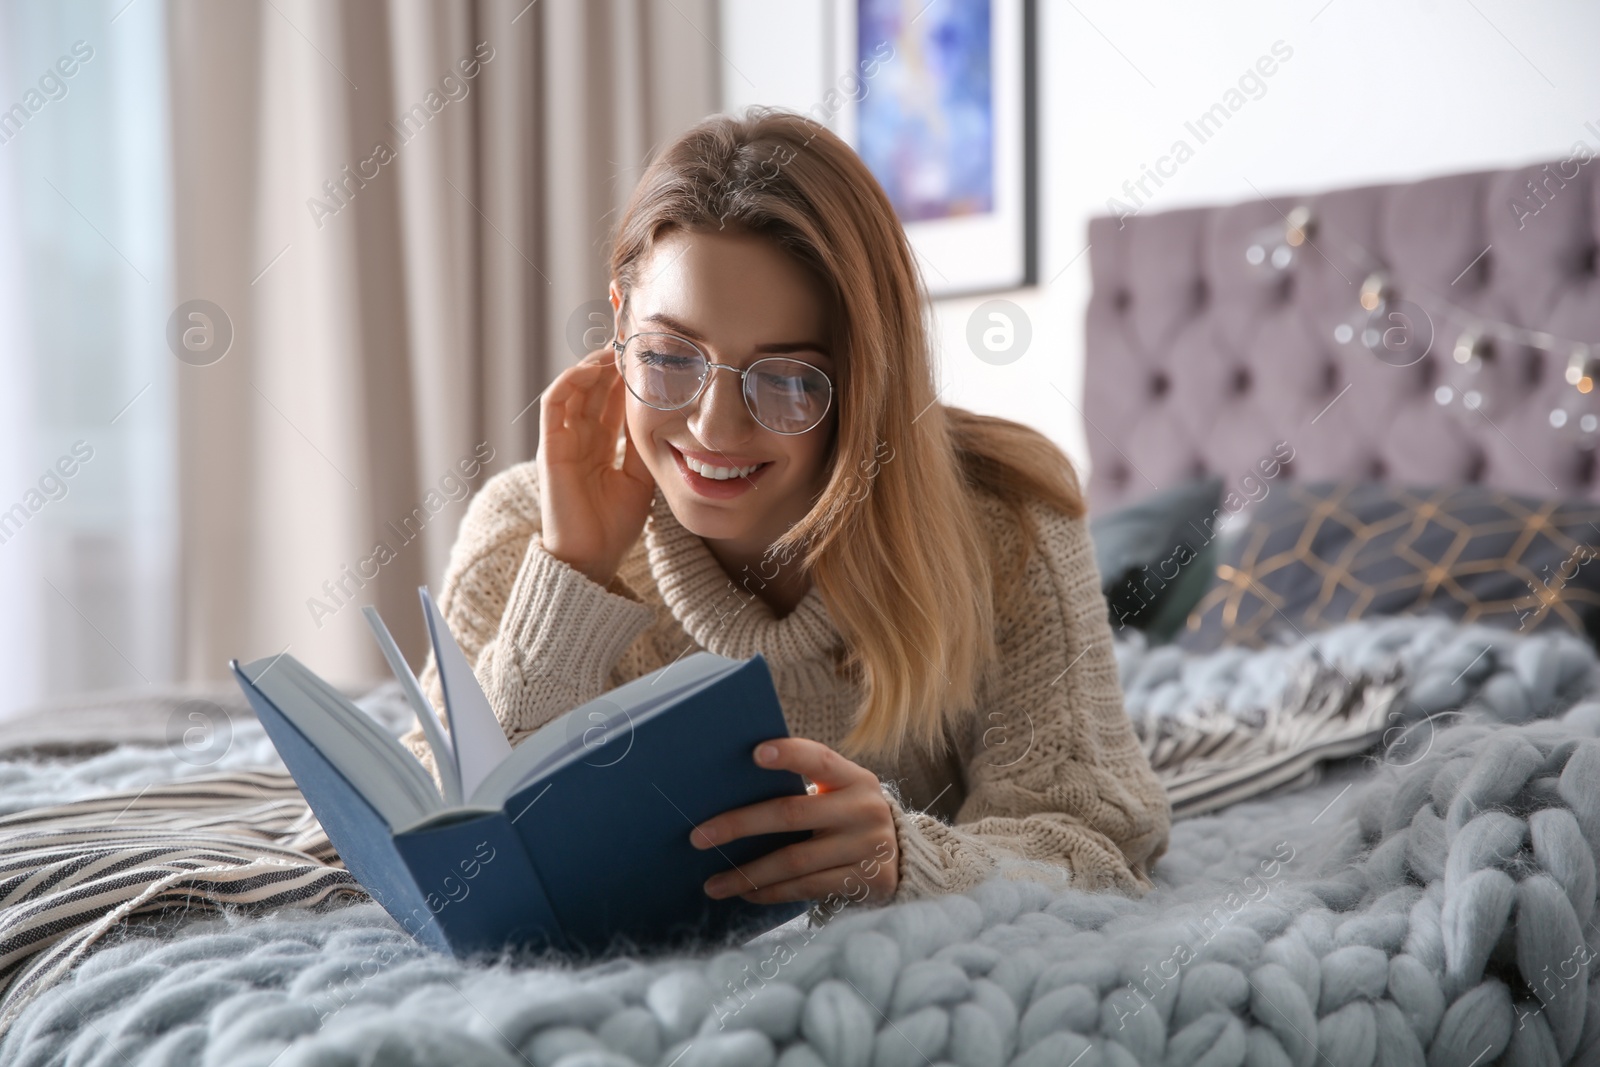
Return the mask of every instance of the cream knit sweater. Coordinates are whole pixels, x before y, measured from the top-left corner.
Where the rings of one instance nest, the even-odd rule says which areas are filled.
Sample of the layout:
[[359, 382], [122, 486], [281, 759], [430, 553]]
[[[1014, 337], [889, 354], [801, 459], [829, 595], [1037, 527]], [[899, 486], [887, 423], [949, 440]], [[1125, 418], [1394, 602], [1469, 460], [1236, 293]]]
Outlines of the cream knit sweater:
[[[1153, 885], [1147, 871], [1168, 846], [1169, 800], [1133, 735], [1122, 701], [1108, 618], [1086, 523], [1032, 503], [1042, 548], [1029, 559], [1024, 597], [996, 608], [1001, 656], [980, 684], [980, 699], [946, 755], [936, 760], [912, 743], [898, 764], [861, 763], [877, 773], [893, 813], [899, 861], [899, 888], [876, 904], [968, 889], [994, 873], [1140, 896]], [[816, 585], [781, 619], [760, 599], [734, 585], [702, 539], [679, 525], [658, 486], [645, 530], [605, 588], [542, 548], [536, 466], [529, 460], [492, 477], [473, 498], [459, 528], [438, 602], [514, 747], [551, 718], [698, 649], [741, 660], [760, 652], [768, 663], [789, 731], [836, 748], [850, 726], [861, 692], [835, 668], [843, 643]], [[1022, 552], [1021, 533], [999, 503], [982, 496], [997, 560]], [[437, 778], [429, 747], [419, 725], [401, 739]], [[420, 680], [434, 706], [443, 707], [432, 656]]]

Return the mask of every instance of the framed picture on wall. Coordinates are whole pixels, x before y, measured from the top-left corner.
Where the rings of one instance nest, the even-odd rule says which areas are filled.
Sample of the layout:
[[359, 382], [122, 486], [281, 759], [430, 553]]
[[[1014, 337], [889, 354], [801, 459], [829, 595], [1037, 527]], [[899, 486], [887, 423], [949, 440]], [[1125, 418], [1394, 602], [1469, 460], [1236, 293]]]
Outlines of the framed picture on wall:
[[1034, 0], [834, 0], [830, 85], [845, 70], [853, 87], [834, 117], [834, 129], [859, 153], [887, 193], [909, 237], [931, 296], [940, 297], [1020, 288], [1037, 282], [1034, 101], [1035, 73], [1031, 43], [1036, 37]]

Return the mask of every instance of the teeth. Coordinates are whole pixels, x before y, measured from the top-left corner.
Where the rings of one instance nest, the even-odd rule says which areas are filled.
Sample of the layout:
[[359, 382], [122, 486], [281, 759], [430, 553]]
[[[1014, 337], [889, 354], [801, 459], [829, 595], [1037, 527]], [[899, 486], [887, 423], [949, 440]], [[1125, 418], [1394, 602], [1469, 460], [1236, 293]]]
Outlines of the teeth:
[[758, 468], [762, 464], [756, 464], [741, 468], [714, 467], [684, 455], [685, 464], [693, 471], [703, 477], [716, 480], [725, 480], [733, 478], [746, 476]]

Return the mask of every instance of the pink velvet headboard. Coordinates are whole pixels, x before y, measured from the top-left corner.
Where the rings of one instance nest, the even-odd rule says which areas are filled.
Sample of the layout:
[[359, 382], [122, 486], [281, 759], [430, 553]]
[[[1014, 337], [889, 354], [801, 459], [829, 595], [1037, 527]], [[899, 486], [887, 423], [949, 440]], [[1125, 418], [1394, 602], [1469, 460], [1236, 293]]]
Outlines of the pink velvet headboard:
[[[1543, 165], [1203, 208], [1093, 219], [1089, 228], [1093, 291], [1088, 310], [1084, 409], [1090, 453], [1089, 498], [1100, 512], [1194, 476], [1211, 474], [1235, 485], [1283, 442], [1295, 457], [1279, 477], [1311, 480], [1371, 477], [1411, 484], [1478, 482], [1518, 493], [1600, 499], [1600, 478], [1593, 447], [1549, 417], [1566, 395], [1600, 414], [1600, 388], [1580, 398], [1565, 379], [1573, 341], [1590, 343], [1600, 360], [1600, 183], [1593, 163], [1580, 155]], [[1363, 282], [1380, 269], [1392, 280], [1384, 312], [1399, 311], [1417, 320], [1409, 350], [1402, 332], [1381, 359], [1362, 342], [1369, 315], [1359, 303]], [[1482, 316], [1552, 336], [1555, 352], [1488, 334], [1490, 349], [1480, 371], [1469, 378], [1452, 356], [1461, 336]], [[1309, 241], [1285, 245], [1286, 219], [1300, 205], [1311, 210]], [[1420, 351], [1427, 320], [1432, 320], [1431, 351], [1410, 366], [1396, 365]], [[1293, 254], [1286, 268], [1271, 265], [1280, 243]], [[1462, 403], [1468, 387], [1483, 399], [1476, 409]], [[1340, 324], [1351, 327], [1348, 342], [1335, 339]], [[1439, 386], [1450, 386], [1449, 403], [1439, 403]]]

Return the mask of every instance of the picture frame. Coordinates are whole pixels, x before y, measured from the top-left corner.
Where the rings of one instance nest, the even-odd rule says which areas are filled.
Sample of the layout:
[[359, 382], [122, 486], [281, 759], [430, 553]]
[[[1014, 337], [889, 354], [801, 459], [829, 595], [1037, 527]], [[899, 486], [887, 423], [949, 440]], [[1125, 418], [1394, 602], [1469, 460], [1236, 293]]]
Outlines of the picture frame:
[[833, 119], [834, 130], [859, 153], [887, 193], [908, 236], [930, 297], [939, 299], [1035, 286], [1038, 282], [1036, 88], [1036, 0], [833, 0], [831, 7], [830, 82], [850, 83]]

